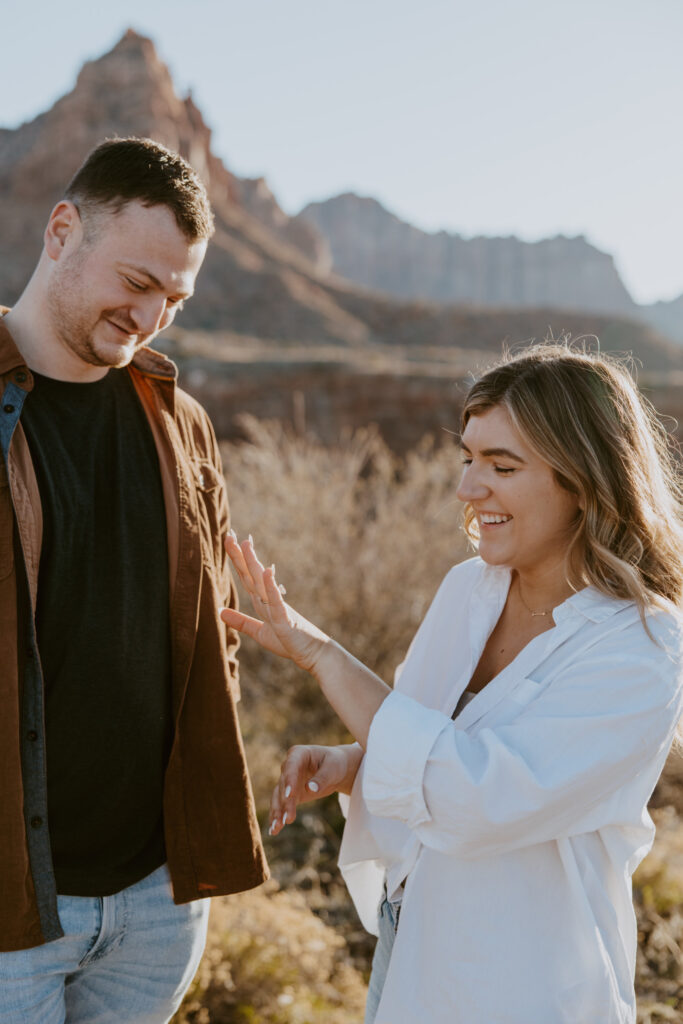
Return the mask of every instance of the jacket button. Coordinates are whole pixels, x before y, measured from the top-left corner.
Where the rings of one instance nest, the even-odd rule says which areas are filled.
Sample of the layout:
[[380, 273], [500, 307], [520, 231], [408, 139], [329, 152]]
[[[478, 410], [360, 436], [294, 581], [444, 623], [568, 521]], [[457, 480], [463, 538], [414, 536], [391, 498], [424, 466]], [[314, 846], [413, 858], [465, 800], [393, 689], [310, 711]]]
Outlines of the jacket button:
[[38, 735], [37, 731], [33, 730], [29, 730], [26, 735], [27, 735], [27, 739], [32, 742], [34, 742], [38, 739]]
[[30, 819], [30, 823], [32, 828], [37, 829], [43, 825], [43, 818], [39, 816], [35, 816]]
[[7, 404], [3, 406], [3, 411], [8, 414], [9, 414], [13, 413], [15, 408], [12, 404]]
[[28, 374], [24, 371], [18, 371], [15, 375], [15, 381], [18, 383], [25, 383], [28, 378]]

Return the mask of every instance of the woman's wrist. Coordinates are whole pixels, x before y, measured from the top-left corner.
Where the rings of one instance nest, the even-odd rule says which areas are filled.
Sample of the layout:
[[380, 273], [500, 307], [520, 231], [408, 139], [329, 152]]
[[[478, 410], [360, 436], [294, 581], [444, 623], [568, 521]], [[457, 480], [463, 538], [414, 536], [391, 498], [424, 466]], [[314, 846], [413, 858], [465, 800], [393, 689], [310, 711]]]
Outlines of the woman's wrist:
[[352, 791], [357, 773], [364, 754], [363, 748], [357, 743], [342, 746], [346, 758], [347, 770], [345, 775], [339, 786], [339, 792], [343, 793], [350, 796]]

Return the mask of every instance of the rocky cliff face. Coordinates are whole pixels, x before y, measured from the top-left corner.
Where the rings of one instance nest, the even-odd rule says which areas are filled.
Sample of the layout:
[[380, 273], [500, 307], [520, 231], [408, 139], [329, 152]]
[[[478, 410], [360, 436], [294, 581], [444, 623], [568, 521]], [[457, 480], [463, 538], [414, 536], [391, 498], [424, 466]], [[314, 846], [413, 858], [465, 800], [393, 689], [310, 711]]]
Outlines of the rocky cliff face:
[[281, 210], [263, 179], [243, 180], [234, 176], [211, 151], [211, 132], [191, 97], [178, 97], [169, 73], [149, 40], [129, 30], [110, 52], [82, 67], [74, 89], [43, 114], [15, 130], [0, 129], [0, 301], [11, 305], [27, 281], [40, 252], [44, 224], [49, 212], [89, 149], [108, 136], [148, 135], [184, 154], [205, 180], [216, 216], [217, 230], [198, 280], [196, 295], [178, 318], [179, 327], [226, 331], [247, 350], [255, 338], [283, 347], [332, 345], [362, 351], [370, 367], [378, 347], [404, 346], [420, 348], [421, 358], [434, 346], [473, 350], [499, 349], [502, 339], [543, 337], [547, 330], [598, 333], [606, 348], [634, 349], [649, 368], [679, 365], [681, 355], [646, 328], [618, 317], [600, 318], [592, 314], [570, 315], [565, 311], [511, 309], [494, 316], [483, 311], [445, 308], [423, 302], [400, 302], [361, 288], [329, 273], [329, 251], [318, 229], [300, 218], [290, 219]]
[[638, 312], [639, 317], [664, 335], [683, 345], [683, 294], [677, 298], [670, 301], [662, 301], [646, 306], [639, 307]]
[[549, 307], [605, 313], [631, 314], [635, 307], [615, 268], [612, 257], [596, 249], [583, 238], [556, 237], [529, 244], [514, 237], [466, 239], [443, 231], [429, 235], [394, 216], [375, 200], [346, 193], [323, 202], [310, 204], [300, 213], [300, 219], [315, 226], [330, 244], [334, 271], [363, 286], [378, 289], [396, 297], [430, 300], [441, 303], [462, 303], [488, 307]]

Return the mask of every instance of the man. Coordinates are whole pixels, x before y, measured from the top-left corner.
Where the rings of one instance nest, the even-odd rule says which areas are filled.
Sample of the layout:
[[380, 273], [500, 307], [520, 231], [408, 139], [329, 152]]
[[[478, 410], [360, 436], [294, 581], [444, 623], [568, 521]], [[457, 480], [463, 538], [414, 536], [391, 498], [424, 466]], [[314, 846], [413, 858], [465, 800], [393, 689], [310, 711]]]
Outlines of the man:
[[179, 156], [146, 139], [108, 140], [92, 152], [49, 217], [39, 264], [19, 300], [0, 320], [0, 779], [0, 1021], [4, 1024], [153, 1024], [170, 1019], [193, 975], [204, 947], [208, 897], [251, 888], [267, 877], [234, 704], [237, 697], [236, 636], [221, 624], [217, 611], [235, 600], [222, 542], [230, 522], [217, 444], [205, 412], [176, 386], [175, 365], [147, 345], [191, 295], [214, 226], [206, 193], [193, 170]]

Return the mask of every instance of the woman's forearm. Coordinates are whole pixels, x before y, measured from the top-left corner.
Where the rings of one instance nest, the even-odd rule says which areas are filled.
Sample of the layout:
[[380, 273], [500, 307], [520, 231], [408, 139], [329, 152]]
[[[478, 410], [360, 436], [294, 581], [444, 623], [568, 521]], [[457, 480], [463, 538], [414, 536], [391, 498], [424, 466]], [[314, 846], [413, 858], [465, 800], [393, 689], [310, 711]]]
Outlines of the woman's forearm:
[[366, 749], [369, 730], [375, 714], [391, 691], [384, 682], [336, 642], [331, 639], [325, 643], [315, 664], [311, 670], [327, 700], [362, 748]]

